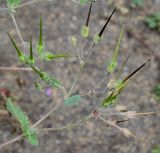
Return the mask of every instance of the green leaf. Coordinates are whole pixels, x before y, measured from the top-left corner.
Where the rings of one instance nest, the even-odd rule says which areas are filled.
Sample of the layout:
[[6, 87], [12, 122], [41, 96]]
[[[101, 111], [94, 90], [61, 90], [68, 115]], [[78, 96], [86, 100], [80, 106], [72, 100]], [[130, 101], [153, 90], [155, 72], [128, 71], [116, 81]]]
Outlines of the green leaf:
[[89, 27], [87, 26], [83, 26], [81, 30], [81, 35], [83, 38], [87, 38], [89, 35]]
[[26, 135], [28, 142], [33, 145], [38, 145], [38, 141], [36, 131], [35, 133], [34, 129], [30, 129], [29, 133]]
[[152, 149], [151, 153], [160, 153], [160, 147]]
[[82, 5], [87, 3], [88, 2], [95, 2], [97, 0], [79, 0], [79, 3]]
[[12, 102], [11, 98], [8, 98], [7, 101], [6, 106], [7, 104], [7, 110], [20, 122], [21, 126], [25, 129], [26, 128], [27, 129], [28, 128], [30, 123], [29, 120], [28, 116], [25, 114], [21, 108]]
[[143, 0], [132, 0], [133, 5], [136, 6], [142, 6], [143, 4]]
[[64, 104], [67, 105], [74, 105], [78, 104], [81, 98], [81, 96], [79, 95], [76, 95], [69, 97], [64, 100]]
[[154, 13], [150, 15], [147, 17], [146, 16], [145, 22], [147, 26], [151, 29], [158, 30], [159, 32], [160, 28], [160, 25], [159, 27], [160, 23], [160, 12], [156, 12], [158, 13]]
[[22, 131], [24, 135], [28, 140], [30, 144], [35, 145], [39, 144], [38, 143], [38, 140], [36, 134], [36, 133], [33, 128], [30, 128], [30, 122], [28, 117], [23, 111], [20, 107], [12, 102], [11, 98], [8, 98], [6, 103], [7, 109], [12, 115], [12, 116], [16, 118], [16, 120], [20, 123]]
[[8, 7], [12, 7], [13, 8], [21, 3], [21, 0], [7, 0], [7, 3]]

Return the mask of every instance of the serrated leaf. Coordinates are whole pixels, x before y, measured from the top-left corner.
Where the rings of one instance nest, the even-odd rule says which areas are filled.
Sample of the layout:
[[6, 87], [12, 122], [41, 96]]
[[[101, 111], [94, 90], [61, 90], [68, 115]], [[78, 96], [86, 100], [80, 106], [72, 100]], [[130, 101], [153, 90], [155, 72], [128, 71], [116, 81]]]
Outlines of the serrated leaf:
[[79, 95], [76, 95], [69, 97], [64, 100], [64, 104], [69, 105], [75, 105], [79, 103], [81, 98], [81, 96]]
[[12, 102], [11, 98], [8, 98], [6, 103], [7, 109], [12, 115], [12, 116], [16, 118], [16, 120], [20, 123], [22, 131], [25, 137], [26, 137], [30, 144], [35, 145], [39, 144], [38, 143], [38, 138], [37, 140], [36, 131], [35, 133], [34, 129], [30, 128], [30, 122], [28, 117], [23, 111], [20, 107]]
[[20, 121], [21, 126], [23, 129], [27, 129], [28, 128], [30, 123], [29, 120], [28, 116], [26, 115], [20, 107], [13, 103], [11, 99], [9, 97], [7, 100], [6, 106], [7, 104], [7, 109], [12, 115], [13, 116], [18, 120], [19, 123]]
[[30, 133], [27, 135], [26, 136], [29, 143], [33, 145], [38, 145], [38, 141], [36, 132], [32, 129], [30, 129]]

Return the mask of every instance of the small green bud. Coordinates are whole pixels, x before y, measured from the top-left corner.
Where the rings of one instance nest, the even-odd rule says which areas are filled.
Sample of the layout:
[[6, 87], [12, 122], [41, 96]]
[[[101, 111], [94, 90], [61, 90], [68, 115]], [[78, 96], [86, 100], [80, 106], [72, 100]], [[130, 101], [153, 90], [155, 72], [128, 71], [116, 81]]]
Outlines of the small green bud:
[[76, 36], [72, 36], [71, 39], [71, 43], [75, 46], [77, 46], [77, 40]]
[[19, 61], [23, 63], [27, 62], [27, 58], [25, 54], [21, 53], [18, 55], [18, 57]]
[[30, 58], [29, 57], [26, 63], [31, 66], [32, 65], [36, 64], [35, 63], [35, 60]]
[[45, 72], [41, 72], [40, 76], [42, 80], [48, 82], [50, 79], [49, 75], [46, 73]]
[[107, 68], [108, 72], [113, 73], [115, 70], [117, 66], [117, 61], [116, 61], [112, 59], [113, 60], [110, 60], [107, 66]]
[[103, 100], [102, 105], [104, 107], [108, 107], [116, 103], [117, 99], [117, 96], [112, 95], [112, 96], [109, 95], [108, 97]]
[[87, 26], [83, 26], [81, 30], [81, 35], [83, 38], [87, 38], [89, 35], [89, 27]]
[[101, 38], [97, 33], [94, 37], [93, 43], [94, 42], [96, 44], [100, 42], [102, 40], [102, 36]]
[[120, 88], [122, 86], [123, 82], [122, 80], [117, 80], [114, 85], [114, 88]]
[[45, 49], [45, 45], [44, 44], [42, 45], [37, 44], [37, 47], [36, 48], [39, 55], [41, 55], [43, 53]]
[[39, 91], [43, 90], [42, 89], [41, 85], [39, 83], [35, 82], [34, 85], [35, 83], [35, 88]]

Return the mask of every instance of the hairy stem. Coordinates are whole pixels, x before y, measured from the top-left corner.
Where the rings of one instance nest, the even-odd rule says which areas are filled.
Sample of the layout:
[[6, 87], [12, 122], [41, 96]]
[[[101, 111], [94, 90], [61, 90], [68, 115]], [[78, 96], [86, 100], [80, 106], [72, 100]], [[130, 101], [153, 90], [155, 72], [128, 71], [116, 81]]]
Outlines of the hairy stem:
[[16, 21], [13, 13], [10, 13], [11, 17], [16, 28], [17, 33], [19, 37], [22, 44], [23, 46], [24, 41], [21, 34]]
[[23, 137], [23, 134], [20, 135], [8, 141], [1, 144], [0, 145], [0, 149], [6, 146], [15, 142], [19, 140]]

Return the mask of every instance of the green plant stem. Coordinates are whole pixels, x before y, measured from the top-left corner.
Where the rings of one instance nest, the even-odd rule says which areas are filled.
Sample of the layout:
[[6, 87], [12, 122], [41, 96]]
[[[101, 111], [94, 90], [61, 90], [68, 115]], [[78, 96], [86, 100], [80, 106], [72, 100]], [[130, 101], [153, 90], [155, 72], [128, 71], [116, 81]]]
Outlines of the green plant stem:
[[82, 44], [82, 56], [81, 54], [82, 58], [83, 60], [84, 55], [84, 51], [85, 39], [83, 37]]
[[22, 44], [23, 46], [24, 41], [21, 34], [16, 21], [13, 13], [10, 13], [11, 17], [16, 28], [17, 33], [19, 37]]
[[87, 121], [93, 117], [93, 115], [91, 114], [82, 119], [76, 122], [77, 123], [68, 124], [65, 126], [57, 128], [48, 128], [36, 129], [36, 130], [41, 132], [42, 131], [46, 132], [49, 131], [59, 131], [67, 129], [71, 129], [78, 126], [82, 123]]
[[97, 44], [93, 43], [91, 48], [87, 55], [86, 56], [84, 60], [85, 63], [88, 58], [92, 53], [93, 52], [96, 45]]
[[97, 88], [101, 86], [104, 82], [107, 78], [108, 80], [108, 78], [110, 74], [110, 72], [108, 72], [106, 76], [101, 80], [99, 82], [97, 85]]
[[77, 45], [75, 46], [76, 48], [76, 50], [79, 62], [80, 64], [81, 59]]
[[8, 141], [1, 144], [0, 145], [0, 149], [1, 149], [6, 146], [15, 142], [19, 140], [23, 137], [23, 134], [20, 135]]
[[83, 69], [83, 68], [84, 67], [80, 68], [80, 70], [78, 74], [73, 82], [69, 91], [67, 95], [69, 97], [72, 93], [72, 92], [78, 81], [82, 73]]
[[53, 112], [59, 108], [60, 104], [58, 104], [54, 107], [45, 115], [39, 120], [34, 124], [30, 127], [32, 128], [35, 128], [37, 126], [43, 121], [50, 116]]

